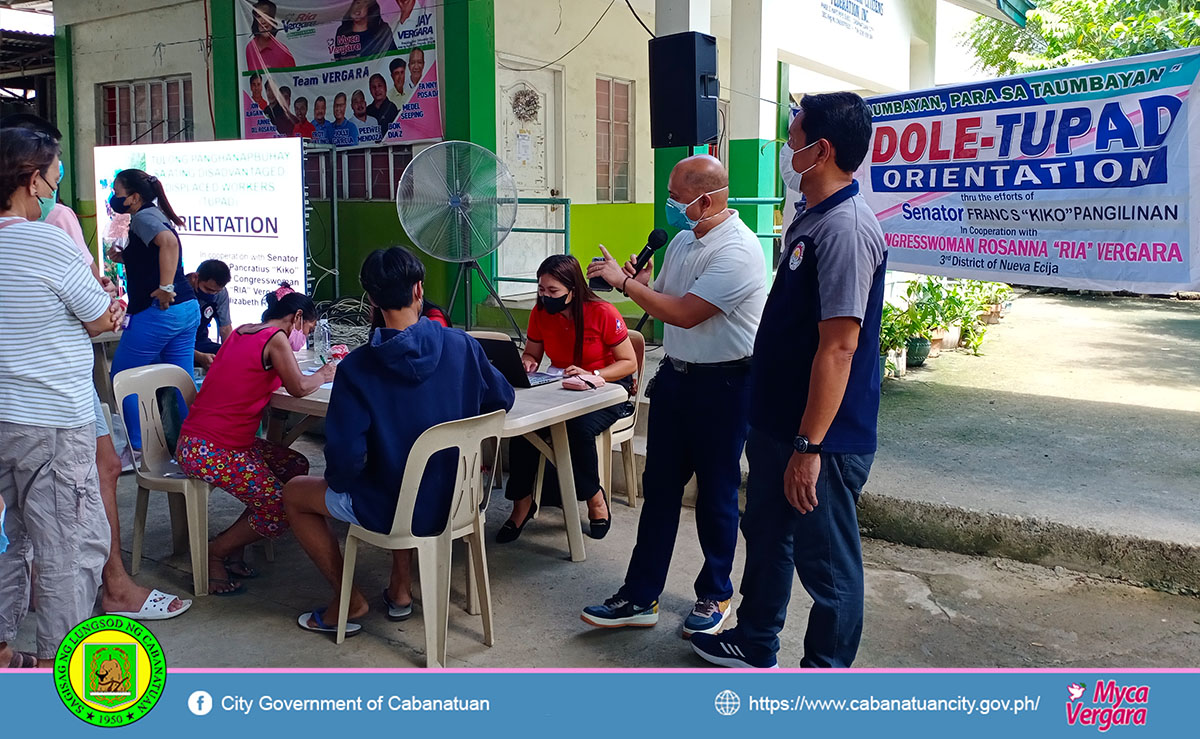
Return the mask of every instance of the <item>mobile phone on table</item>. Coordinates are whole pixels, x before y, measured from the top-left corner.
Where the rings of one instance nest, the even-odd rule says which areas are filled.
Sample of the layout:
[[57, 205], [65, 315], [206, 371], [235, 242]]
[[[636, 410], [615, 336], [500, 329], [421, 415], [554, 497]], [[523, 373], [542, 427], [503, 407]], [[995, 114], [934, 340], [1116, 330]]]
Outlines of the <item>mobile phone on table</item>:
[[[612, 291], [613, 287], [603, 279], [599, 277], [594, 277], [589, 279], [589, 287], [594, 291]], [[604, 256], [593, 257], [592, 262], [604, 262]]]

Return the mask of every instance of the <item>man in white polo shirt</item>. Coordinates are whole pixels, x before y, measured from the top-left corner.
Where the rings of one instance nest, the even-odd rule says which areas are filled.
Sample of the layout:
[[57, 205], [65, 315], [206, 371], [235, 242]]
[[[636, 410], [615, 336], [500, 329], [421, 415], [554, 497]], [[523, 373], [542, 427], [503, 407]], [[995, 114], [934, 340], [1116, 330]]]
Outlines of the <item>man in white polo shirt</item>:
[[664, 344], [666, 356], [646, 393], [651, 400], [643, 490], [645, 498], [636, 543], [623, 587], [603, 604], [584, 608], [582, 620], [597, 627], [652, 626], [658, 622], [658, 598], [664, 588], [678, 527], [684, 487], [694, 473], [697, 483], [696, 521], [705, 561], [695, 582], [696, 604], [684, 622], [683, 635], [718, 632], [728, 615], [733, 589], [730, 577], [738, 529], [738, 492], [741, 480], [740, 459], [748, 431], [750, 357], [766, 296], [766, 261], [757, 237], [728, 206], [728, 175], [722, 163], [704, 154], [679, 161], [669, 177], [668, 222], [681, 230], [668, 247], [662, 269], [653, 288], [648, 286], [650, 269], [634, 275], [632, 259], [624, 269], [609, 256], [589, 267], [589, 277], [600, 277], [628, 295], [651, 316], [665, 323]]

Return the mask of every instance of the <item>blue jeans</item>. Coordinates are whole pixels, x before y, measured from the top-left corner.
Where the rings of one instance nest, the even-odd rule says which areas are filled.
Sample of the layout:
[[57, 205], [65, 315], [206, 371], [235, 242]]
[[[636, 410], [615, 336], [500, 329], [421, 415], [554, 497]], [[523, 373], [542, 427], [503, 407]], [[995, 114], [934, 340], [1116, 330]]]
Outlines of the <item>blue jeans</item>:
[[[113, 358], [111, 370], [112, 377], [126, 369], [161, 363], [174, 364], [184, 369], [190, 376], [193, 372], [195, 339], [200, 321], [200, 314], [197, 301], [190, 300], [173, 305], [164, 312], [156, 304], [130, 317], [129, 325], [123, 333]], [[122, 405], [121, 412], [129, 433], [129, 441], [133, 448], [141, 450], [140, 426], [136, 396], [128, 396]], [[180, 401], [180, 420], [186, 416], [186, 408]]]
[[860, 537], [855, 506], [869, 473], [874, 454], [823, 454], [816, 489], [818, 504], [814, 511], [803, 515], [789, 504], [782, 489], [785, 470], [793, 453], [793, 445], [751, 428], [746, 448], [750, 468], [746, 507], [741, 526], [746, 543], [746, 557], [741, 589], [743, 599], [737, 611], [737, 629], [757, 659], [775, 655], [779, 648], [778, 634], [784, 627], [792, 585], [794, 569], [814, 603], [810, 612], [801, 667], [850, 667], [856, 655], [862, 632], [864, 604], [864, 581]]
[[647, 605], [659, 598], [664, 588], [677, 534], [685, 485], [694, 474], [697, 480], [696, 526], [705, 561], [694, 584], [697, 598], [728, 600], [734, 592], [730, 577], [737, 540], [738, 496], [741, 480], [740, 459], [747, 435], [750, 379], [748, 368], [695, 369], [683, 374], [664, 361], [646, 395], [652, 398], [648, 422], [646, 466], [642, 482], [645, 502], [639, 520], [637, 540], [620, 595], [638, 605]]

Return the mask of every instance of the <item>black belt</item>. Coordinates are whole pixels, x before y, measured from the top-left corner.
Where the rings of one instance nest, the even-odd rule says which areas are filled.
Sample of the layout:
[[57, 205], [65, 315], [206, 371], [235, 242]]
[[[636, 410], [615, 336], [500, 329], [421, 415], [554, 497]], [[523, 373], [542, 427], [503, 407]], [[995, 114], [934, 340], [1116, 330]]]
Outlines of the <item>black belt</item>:
[[751, 357], [745, 357], [740, 359], [713, 363], [690, 363], [667, 356], [665, 359], [675, 371], [685, 374], [692, 372], [699, 372], [715, 370], [744, 370], [749, 369], [751, 362]]

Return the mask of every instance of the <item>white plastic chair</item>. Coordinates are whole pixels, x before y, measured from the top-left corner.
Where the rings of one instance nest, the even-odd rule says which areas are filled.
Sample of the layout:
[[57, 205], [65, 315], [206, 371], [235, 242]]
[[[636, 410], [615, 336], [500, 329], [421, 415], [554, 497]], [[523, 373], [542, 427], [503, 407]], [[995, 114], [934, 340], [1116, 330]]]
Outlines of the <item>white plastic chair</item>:
[[213, 487], [201, 480], [187, 478], [169, 452], [157, 398], [160, 388], [175, 388], [182, 394], [185, 404], [190, 406], [197, 394], [192, 376], [178, 366], [167, 364], [154, 364], [122, 371], [112, 379], [116, 403], [122, 408], [128, 395], [137, 395], [142, 443], [140, 462], [135, 469], [138, 488], [133, 534], [131, 574], [138, 574], [141, 564], [150, 490], [155, 490], [182, 496], [186, 513], [188, 543], [192, 564], [194, 596], [208, 595], [208, 499]]
[[478, 340], [490, 340], [513, 341], [512, 337], [502, 332], [486, 330], [471, 330], [466, 333]]
[[[444, 667], [447, 656], [447, 636], [453, 539], [466, 539], [470, 550], [469, 579], [469, 600], [474, 604], [477, 589], [483, 624], [483, 643], [490, 647], [494, 642], [494, 633], [490, 584], [484, 547], [484, 520], [482, 508], [486, 493], [481, 472], [482, 444], [485, 439], [500, 439], [506, 414], [503, 410], [484, 415], [441, 424], [427, 430], [417, 439], [408, 455], [391, 532], [383, 535], [351, 524], [346, 541], [336, 641], [340, 645], [345, 639], [350, 596], [359, 540], [387, 550], [416, 549], [426, 640], [426, 666]], [[433, 536], [415, 536], [412, 527], [418, 490], [429, 459], [439, 451], [458, 449], [457, 471], [447, 525], [441, 533]]]
[[637, 508], [638, 486], [634, 448], [634, 439], [641, 402], [645, 396], [646, 379], [644, 375], [645, 341], [644, 337], [640, 332], [630, 329], [628, 334], [635, 351], [637, 366], [636, 382], [637, 392], [632, 400], [634, 411], [631, 416], [617, 420], [608, 430], [597, 437], [598, 453], [601, 464], [601, 482], [607, 497], [607, 502], [611, 505], [611, 488], [613, 464], [612, 459], [613, 447], [617, 446], [622, 458], [628, 506]]

